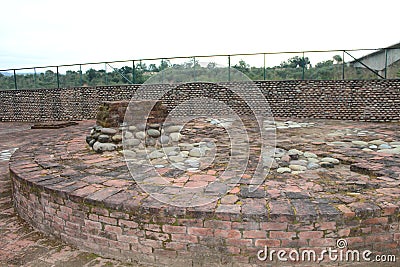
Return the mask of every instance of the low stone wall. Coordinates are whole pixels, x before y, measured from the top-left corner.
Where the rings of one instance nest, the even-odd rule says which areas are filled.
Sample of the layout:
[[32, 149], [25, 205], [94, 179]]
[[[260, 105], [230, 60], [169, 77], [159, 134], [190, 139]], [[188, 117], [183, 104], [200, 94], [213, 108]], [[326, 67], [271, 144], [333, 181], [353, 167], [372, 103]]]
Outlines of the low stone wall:
[[43, 183], [36, 184], [39, 178], [31, 175], [34, 164], [14, 162], [11, 166], [15, 206], [21, 217], [40, 231], [56, 236], [73, 245], [109, 257], [159, 266], [192, 266], [192, 264], [203, 266], [217, 265], [244, 266], [260, 265], [265, 266], [266, 262], [258, 261], [257, 252], [266, 246], [270, 249], [290, 251], [294, 249], [314, 249], [317, 254], [328, 247], [336, 248], [336, 239], [345, 238], [351, 249], [370, 250], [375, 253], [380, 252], [399, 254], [398, 243], [400, 239], [397, 206], [389, 206], [382, 209], [367, 203], [354, 205], [352, 210], [343, 206], [336, 210], [323, 209], [323, 203], [319, 204], [318, 215], [309, 209], [311, 205], [298, 198], [297, 205], [300, 209], [295, 215], [287, 202], [269, 201], [265, 215], [231, 209], [226, 204], [215, 210], [208, 207], [189, 209], [162, 206], [156, 201], [139, 205], [139, 201], [131, 200], [127, 201], [126, 195], [122, 192], [116, 194], [110, 190], [88, 197], [83, 187], [72, 192], [51, 189]]
[[[311, 80], [299, 81], [259, 81], [255, 82], [269, 103], [273, 115], [277, 117], [293, 117], [331, 119], [342, 119], [368, 121], [400, 121], [400, 80], [394, 80], [375, 80], [315, 81]], [[130, 100], [135, 92], [141, 85], [122, 85], [118, 86], [83, 87], [75, 88], [24, 90], [0, 90], [0, 121], [39, 121], [95, 119], [97, 112], [98, 106], [105, 101]], [[245, 90], [249, 86], [245, 81], [235, 83], [224, 83], [217, 85], [206, 83], [195, 83], [182, 85], [168, 92], [161, 100], [170, 110], [183, 101], [200, 96], [207, 96], [224, 102], [233, 108], [239, 114], [252, 112], [243, 107], [243, 101], [223, 85], [229, 85]], [[164, 89], [172, 88], [171, 85], [159, 84], [157, 85], [148, 85], [146, 88], [160, 92]]]

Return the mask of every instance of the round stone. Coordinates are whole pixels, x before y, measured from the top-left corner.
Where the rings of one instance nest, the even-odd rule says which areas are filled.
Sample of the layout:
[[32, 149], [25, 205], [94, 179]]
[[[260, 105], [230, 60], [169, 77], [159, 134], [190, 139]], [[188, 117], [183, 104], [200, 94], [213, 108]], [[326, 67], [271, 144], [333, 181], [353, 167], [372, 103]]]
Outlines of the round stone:
[[121, 142], [122, 140], [122, 135], [117, 134], [112, 137], [112, 141], [117, 142]]
[[307, 166], [307, 169], [311, 170], [320, 168], [321, 166], [319, 164], [311, 162], [309, 162]]
[[133, 133], [127, 131], [128, 132], [125, 132], [124, 136], [126, 136], [124, 137], [128, 139], [134, 137]]
[[369, 149], [376, 149], [379, 147], [376, 145], [371, 145], [370, 144]]
[[89, 144], [91, 140], [95, 139], [90, 135], [89, 135], [87, 136], [86, 137], [86, 142]]
[[319, 163], [319, 160], [316, 158], [309, 158], [307, 159], [309, 163]]
[[148, 131], [147, 129], [147, 134], [152, 137], [157, 138], [161, 135], [160, 131], [159, 131], [155, 129], [149, 129]]
[[199, 168], [200, 166], [200, 162], [192, 160], [186, 160], [185, 163], [189, 165], [191, 167], [195, 168]]
[[387, 143], [385, 141], [378, 139], [379, 140], [375, 140], [369, 141], [369, 144], [378, 146]]
[[368, 147], [369, 144], [367, 142], [361, 141], [355, 140], [357, 141], [352, 141], [352, 144], [356, 147], [365, 148], [363, 147]]
[[101, 126], [94, 126], [94, 128], [93, 129], [98, 132], [102, 132], [101, 131], [103, 127]]
[[324, 162], [328, 162], [336, 165], [340, 163], [341, 162], [337, 159], [330, 157], [324, 157], [326, 158], [322, 158], [321, 161]]
[[307, 168], [305, 166], [297, 165], [289, 165], [289, 168], [294, 171], [305, 171]]
[[98, 142], [103, 143], [107, 143], [111, 140], [110, 139], [109, 135], [101, 134], [103, 135], [99, 135], [97, 139]]
[[160, 143], [163, 144], [168, 144], [170, 138], [169, 137], [165, 135], [161, 135], [160, 138]]
[[142, 131], [144, 131], [146, 129], [146, 125], [144, 124], [140, 124], [136, 125], [137, 130]]
[[329, 162], [321, 162], [320, 165], [321, 167], [328, 168], [334, 168], [334, 164]]
[[127, 158], [135, 158], [136, 156], [136, 152], [129, 150], [124, 150], [120, 151], [121, 154]]
[[180, 162], [184, 161], [184, 158], [181, 156], [170, 156], [169, 159], [173, 162]]
[[182, 136], [181, 134], [177, 132], [174, 132], [170, 134], [169, 137], [170, 137], [172, 141], [177, 142], [181, 140]]
[[296, 165], [307, 166], [308, 162], [305, 160], [293, 160], [288, 163], [291, 165]]
[[303, 156], [307, 158], [317, 158], [317, 155], [313, 153], [309, 152], [304, 152]]
[[156, 145], [156, 139], [152, 138], [146, 138], [145, 143], [146, 146], [148, 146], [152, 147]]
[[379, 145], [378, 149], [389, 149], [393, 148], [389, 145], [385, 143], [386, 144], [383, 144]]
[[141, 142], [140, 140], [136, 139], [125, 139], [123, 143], [125, 145], [129, 147], [136, 146], [138, 146]]
[[93, 139], [88, 143], [90, 147], [93, 147], [94, 143], [96, 143], [96, 139]]
[[303, 152], [300, 151], [296, 149], [291, 149], [288, 151], [288, 155], [290, 156], [295, 155], [300, 155], [298, 156], [303, 155]]
[[199, 148], [194, 148], [190, 150], [189, 155], [189, 156], [194, 157], [201, 157], [205, 155], [205, 151], [203, 149]]
[[168, 127], [167, 127], [163, 130], [167, 133], [169, 133], [180, 132], [182, 128], [182, 126], [177, 125], [173, 125]]
[[146, 136], [145, 132], [141, 131], [139, 133], [138, 131], [135, 135], [136, 138], [142, 140], [144, 140]]
[[195, 147], [191, 144], [187, 143], [182, 143], [178, 144], [178, 145], [182, 151], [189, 151], [193, 149]]
[[102, 134], [113, 135], [117, 133], [117, 130], [116, 130], [112, 128], [102, 128], [101, 131]]
[[156, 123], [151, 123], [153, 124], [149, 124], [149, 128], [155, 129], [159, 129], [160, 128], [160, 124]]
[[164, 147], [161, 149], [165, 152], [164, 153], [168, 154], [172, 152], [179, 152], [179, 148], [177, 147]]
[[107, 143], [95, 142], [93, 146], [93, 150], [97, 152], [112, 151], [114, 151], [116, 149], [116, 145], [112, 143]]
[[291, 173], [292, 170], [290, 168], [286, 167], [281, 167], [277, 169], [277, 173], [281, 173], [279, 174], [286, 173]]
[[128, 129], [129, 131], [133, 132], [137, 130], [137, 127], [135, 126], [129, 126]]
[[156, 150], [152, 152], [148, 155], [149, 159], [154, 159], [161, 158], [165, 156], [165, 154], [157, 150]]

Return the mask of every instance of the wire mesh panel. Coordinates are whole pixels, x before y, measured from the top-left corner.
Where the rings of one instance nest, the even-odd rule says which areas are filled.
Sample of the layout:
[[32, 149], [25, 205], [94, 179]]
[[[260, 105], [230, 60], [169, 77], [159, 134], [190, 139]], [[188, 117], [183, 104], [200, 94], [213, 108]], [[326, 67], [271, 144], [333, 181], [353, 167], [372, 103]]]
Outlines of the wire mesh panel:
[[343, 79], [343, 51], [330, 51], [328, 52], [310, 52], [304, 53], [304, 57], [307, 62], [305, 67], [305, 71], [304, 78], [310, 80], [339, 80]]
[[294, 80], [303, 79], [303, 53], [280, 53], [278, 54], [266, 54], [266, 80]]
[[259, 54], [255, 55], [239, 55], [231, 56], [231, 67], [236, 69], [244, 74], [252, 80], [264, 80], [264, 55], [262, 54]]
[[59, 75], [60, 87], [64, 88], [77, 87], [82, 86], [83, 84], [81, 80], [81, 75], [82, 75], [80, 66], [78, 65], [75, 65], [71, 66], [63, 66], [59, 67], [58, 72], [59, 70]]
[[15, 81], [14, 72], [12, 71], [3, 71], [5, 72], [0, 72], [0, 88], [3, 89], [15, 89]]
[[356, 80], [363, 79], [375, 79], [384, 78], [382, 75], [382, 69], [384, 68], [385, 62], [384, 57], [381, 57], [379, 50], [359, 50], [357, 51], [345, 51], [344, 56], [344, 61], [346, 62], [345, 69], [345, 79], [352, 79]]
[[37, 67], [39, 68], [21, 70], [17, 71], [17, 80], [18, 88], [24, 89], [41, 88], [58, 88], [57, 75], [57, 67], [43, 67], [45, 68]]
[[80, 82], [82, 83], [82, 86], [96, 86], [105, 85], [105, 81], [106, 77], [105, 73], [106, 73], [105, 67], [104, 63], [100, 63], [96, 64], [89, 64], [81, 65], [80, 68], [80, 73], [81, 71], [82, 75], [80, 78]]
[[385, 51], [386, 59], [386, 72], [385, 74], [387, 79], [396, 79], [400, 78], [400, 48], [390, 48], [392, 49], [388, 49]]
[[[235, 80], [233, 69], [238, 70], [253, 80], [302, 80], [306, 79], [319, 80], [362, 79], [393, 79], [400, 78], [400, 49], [398, 45], [383, 49], [374, 49], [315, 51], [247, 54], [181, 57], [159, 59], [137, 59], [133, 60], [82, 64], [0, 70], [0, 89], [11, 89], [22, 88], [26, 89], [45, 88], [65, 88], [81, 86], [88, 86], [134, 84], [141, 84], [153, 77], [152, 83], [165, 83], [185, 81], [191, 76], [191, 81], [208, 81], [212, 82], [231, 81]], [[170, 72], [179, 69], [181, 77], [172, 76]], [[212, 69], [212, 81], [210, 75]]]

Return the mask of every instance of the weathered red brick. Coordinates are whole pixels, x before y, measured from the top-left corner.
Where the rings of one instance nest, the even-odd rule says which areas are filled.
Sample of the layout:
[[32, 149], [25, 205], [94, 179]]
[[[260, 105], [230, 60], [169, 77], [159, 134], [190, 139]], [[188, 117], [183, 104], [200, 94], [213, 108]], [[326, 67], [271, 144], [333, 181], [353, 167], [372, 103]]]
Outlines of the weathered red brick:
[[204, 222], [204, 227], [209, 228], [216, 228], [223, 229], [228, 230], [226, 229], [231, 229], [232, 225], [232, 222], [228, 221], [214, 220], [207, 220], [205, 221]]
[[114, 234], [120, 235], [122, 234], [122, 230], [121, 227], [117, 226], [109, 225], [105, 225], [104, 230], [107, 232], [116, 233]]
[[97, 219], [101, 222], [106, 223], [112, 225], [117, 225], [117, 219], [103, 216], [99, 216], [99, 219]]
[[197, 236], [193, 236], [185, 234], [181, 234], [175, 233], [177, 234], [171, 234], [171, 240], [174, 241], [181, 241], [193, 243], [198, 243], [198, 239]]
[[215, 237], [232, 238], [240, 238], [241, 236], [241, 234], [239, 230], [231, 230], [215, 229], [214, 231], [214, 235]]
[[271, 231], [269, 237], [272, 239], [292, 239], [296, 237], [296, 233], [294, 232], [275, 231]]
[[282, 230], [287, 230], [288, 224], [287, 222], [277, 223], [279, 222], [261, 222], [260, 224], [261, 230], [273, 231]]
[[375, 218], [369, 218], [362, 221], [362, 223], [367, 225], [372, 224], [387, 224], [388, 222], [388, 217], [377, 217]]
[[186, 226], [177, 226], [167, 225], [163, 225], [162, 228], [163, 232], [168, 233], [186, 233]]
[[262, 238], [266, 238], [266, 231], [256, 230], [252, 230], [246, 231], [247, 230], [243, 231], [243, 238], [256, 238], [260, 239]]
[[239, 247], [248, 247], [252, 245], [252, 239], [240, 239], [232, 238], [228, 238], [225, 240], [227, 245], [229, 245]]
[[122, 226], [132, 228], [134, 229], [138, 227], [139, 226], [138, 223], [137, 223], [133, 221], [121, 219], [119, 219], [119, 225]]
[[188, 234], [192, 235], [201, 236], [213, 236], [213, 229], [209, 228], [190, 227], [189, 227], [187, 228]]
[[298, 235], [300, 239], [315, 239], [322, 238], [324, 235], [323, 231], [307, 231], [303, 232], [300, 232]]
[[281, 240], [277, 239], [257, 239], [255, 242], [255, 246], [260, 247], [265, 247], [263, 246], [272, 247], [280, 247], [281, 243]]

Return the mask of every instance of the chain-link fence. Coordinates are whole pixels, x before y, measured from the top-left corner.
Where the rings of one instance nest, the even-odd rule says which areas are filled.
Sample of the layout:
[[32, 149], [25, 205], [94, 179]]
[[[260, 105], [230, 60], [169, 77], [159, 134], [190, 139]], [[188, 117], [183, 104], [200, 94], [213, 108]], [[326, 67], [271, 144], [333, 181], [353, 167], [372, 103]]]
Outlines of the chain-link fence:
[[[107, 62], [77, 64], [0, 70], [0, 89], [66, 88], [71, 87], [130, 84], [139, 84], [144, 82], [153, 75], [169, 68], [179, 68], [185, 70], [192, 75], [194, 81], [209, 80], [204, 76], [211, 70], [215, 72], [217, 81], [231, 81], [231, 67], [245, 73], [251, 80], [337, 80], [372, 79], [391, 79], [400, 78], [400, 44], [391, 47], [380, 49], [367, 49], [316, 51], [288, 52], [218, 55], [145, 59]], [[159, 83], [168, 83], [168, 80], [164, 80], [162, 74]], [[179, 77], [174, 77], [174, 81], [179, 81]]]

